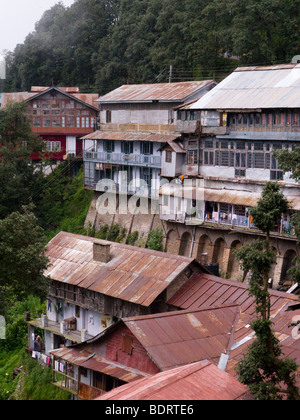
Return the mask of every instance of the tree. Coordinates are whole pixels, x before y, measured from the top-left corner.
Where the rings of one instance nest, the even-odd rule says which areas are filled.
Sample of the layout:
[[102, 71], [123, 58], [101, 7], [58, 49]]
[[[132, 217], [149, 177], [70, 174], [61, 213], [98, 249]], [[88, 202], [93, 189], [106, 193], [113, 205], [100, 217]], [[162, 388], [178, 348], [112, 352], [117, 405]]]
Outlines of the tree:
[[24, 206], [21, 212], [14, 212], [4, 219], [0, 221], [0, 311], [4, 312], [6, 306], [8, 302], [12, 302], [16, 299], [23, 300], [21, 299], [31, 294], [42, 298], [46, 297], [48, 281], [43, 274], [48, 265], [48, 259], [45, 255], [45, 240], [42, 229], [38, 225], [37, 220], [32, 211], [33, 206]]
[[28, 205], [33, 199], [37, 199], [43, 176], [31, 163], [31, 153], [39, 153], [42, 149], [42, 144], [41, 140], [32, 134], [31, 127], [28, 120], [25, 117], [26, 103], [14, 103], [4, 109], [0, 110], [0, 183], [1, 187], [0, 204], [0, 219], [4, 218], [14, 211], [19, 211], [22, 205]]
[[239, 363], [237, 369], [240, 381], [248, 386], [253, 396], [260, 400], [271, 400], [282, 399], [284, 394], [288, 399], [300, 400], [299, 392], [295, 384], [295, 372], [297, 368], [295, 361], [288, 359], [283, 359], [280, 344], [272, 330], [272, 322], [270, 318], [271, 303], [268, 288], [269, 273], [272, 265], [275, 261], [275, 252], [271, 249], [269, 241], [272, 228], [280, 219], [282, 213], [288, 210], [288, 201], [281, 192], [279, 184], [269, 182], [265, 187], [256, 208], [251, 209], [250, 213], [253, 218], [253, 224], [266, 234], [266, 240], [258, 240], [241, 248], [236, 253], [237, 258], [241, 261], [241, 266], [245, 273], [251, 273], [249, 283], [249, 294], [255, 297], [256, 310], [257, 318], [250, 324], [255, 334], [255, 340], [250, 346], [245, 356]]
[[[291, 152], [286, 149], [282, 150], [278, 150], [275, 152], [275, 156], [278, 160], [280, 166], [282, 170], [286, 173], [290, 173], [290, 177], [295, 180], [295, 182], [299, 183], [300, 177], [300, 147], [296, 145]], [[300, 257], [296, 257], [294, 263], [296, 264], [288, 270], [288, 274], [291, 276], [291, 280], [295, 282], [300, 283]], [[298, 240], [298, 246], [300, 243], [300, 213], [296, 212], [292, 218], [293, 229], [296, 236]]]

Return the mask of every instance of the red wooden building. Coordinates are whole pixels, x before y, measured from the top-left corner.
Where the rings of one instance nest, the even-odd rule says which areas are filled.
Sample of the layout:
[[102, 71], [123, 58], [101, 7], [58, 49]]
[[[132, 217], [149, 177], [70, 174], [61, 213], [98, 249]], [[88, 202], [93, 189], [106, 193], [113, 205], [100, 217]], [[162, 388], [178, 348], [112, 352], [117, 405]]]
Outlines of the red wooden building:
[[[97, 94], [85, 94], [80, 92], [78, 87], [32, 87], [30, 92], [10, 93], [2, 93], [1, 98], [1, 107], [5, 107], [12, 102], [18, 102], [25, 101], [28, 105], [27, 115], [31, 122], [33, 133], [40, 136], [44, 140], [46, 157], [54, 161], [59, 161], [64, 160], [67, 156], [72, 157], [82, 158], [82, 142], [81, 137], [94, 131], [97, 127], [97, 121], [99, 109], [95, 101], [100, 96]], [[36, 161], [40, 160], [40, 155], [33, 155], [32, 159]]]

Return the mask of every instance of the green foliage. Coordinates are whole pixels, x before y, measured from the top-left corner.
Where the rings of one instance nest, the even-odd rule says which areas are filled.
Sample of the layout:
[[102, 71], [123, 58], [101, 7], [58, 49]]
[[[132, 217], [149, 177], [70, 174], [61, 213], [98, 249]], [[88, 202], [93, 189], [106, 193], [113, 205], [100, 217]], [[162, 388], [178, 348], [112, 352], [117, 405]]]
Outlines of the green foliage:
[[70, 394], [66, 392], [55, 387], [52, 383], [52, 368], [43, 367], [34, 360], [32, 360], [28, 357], [24, 357], [23, 362], [24, 380], [22, 385], [22, 389], [17, 399], [24, 400], [53, 400], [51, 401], [60, 400], [70, 400]]
[[67, 164], [60, 164], [46, 179], [41, 196], [36, 212], [41, 225], [46, 229], [47, 242], [58, 233], [62, 231], [85, 235], [89, 232], [84, 228], [84, 224], [93, 195], [93, 191], [84, 190], [84, 176], [82, 168], [76, 177], [73, 178], [67, 175], [68, 168]]
[[139, 237], [139, 232], [137, 231], [135, 231], [133, 232], [127, 236], [126, 244], [134, 246], [136, 243]]
[[148, 238], [146, 245], [146, 248], [158, 251], [162, 251], [163, 249], [163, 231], [159, 229], [152, 229], [154, 230], [150, 230]]
[[271, 303], [268, 288], [269, 273], [272, 265], [276, 260], [274, 251], [270, 248], [269, 239], [270, 230], [278, 221], [282, 213], [287, 210], [287, 202], [280, 192], [280, 186], [268, 182], [257, 205], [251, 212], [253, 216], [255, 225], [267, 234], [267, 241], [257, 240], [243, 247], [235, 252], [237, 258], [241, 263], [245, 276], [250, 272], [249, 283], [249, 295], [255, 297], [256, 309], [256, 319], [251, 323], [251, 327], [255, 334], [255, 340], [249, 347], [245, 356], [238, 364], [237, 369], [240, 381], [248, 386], [253, 396], [259, 400], [281, 400], [284, 396], [289, 399], [300, 400], [299, 392], [295, 384], [295, 372], [297, 368], [295, 361], [283, 357], [282, 350], [278, 341], [274, 335], [270, 318]]
[[113, 242], [122, 243], [124, 240], [126, 236], [127, 230], [123, 227], [122, 227], [116, 223], [114, 223], [110, 226], [107, 224], [101, 226], [99, 230], [95, 235], [96, 238], [101, 239], [107, 240]]
[[0, 287], [1, 291], [0, 300], [0, 310], [4, 308], [6, 302], [10, 302], [11, 298], [16, 296], [19, 299], [33, 293], [44, 298], [47, 290], [48, 280], [42, 275], [48, 264], [48, 260], [44, 253], [45, 253], [43, 230], [38, 226], [36, 218], [32, 212], [32, 207], [23, 207], [22, 213], [16, 212], [12, 213], [6, 218], [0, 221]]
[[282, 192], [279, 184], [271, 182], [268, 182], [264, 188], [262, 194], [261, 198], [258, 203], [256, 207], [250, 210], [250, 214], [253, 218], [253, 224], [259, 229], [268, 235], [274, 226], [281, 220], [282, 214], [287, 212], [289, 208], [288, 201]]
[[[209, 0], [77, 0], [71, 7], [65, 8], [61, 2], [48, 10], [36, 25], [36, 30], [28, 35], [24, 43], [17, 46], [15, 50], [7, 54], [8, 72], [4, 90], [9, 91], [26, 90], [33, 85], [48, 85], [66, 86], [79, 85], [82, 91], [97, 91], [104, 94], [123, 84], [130, 83], [150, 83], [154, 81], [168, 82], [169, 65], [173, 65], [173, 80], [216, 78], [219, 81], [235, 67], [245, 64], [260, 65], [289, 62], [293, 56], [299, 54], [299, 31], [300, 1], [288, 0]], [[228, 53], [239, 58], [234, 60], [223, 57]]]
[[38, 193], [43, 177], [41, 173], [35, 170], [34, 166], [30, 165], [31, 161], [30, 157], [31, 153], [40, 151], [43, 145], [36, 136], [32, 135], [30, 125], [28, 121], [25, 117], [26, 104], [22, 103], [14, 103], [4, 109], [0, 109], [0, 136], [1, 140], [0, 151], [1, 158], [0, 165], [0, 182], [1, 186], [0, 205], [0, 219], [4, 218], [14, 211], [20, 211], [23, 205], [27, 205], [38, 197]]
[[20, 350], [15, 350], [11, 352], [0, 358], [0, 400], [8, 400], [15, 391], [17, 384], [17, 379], [13, 380], [13, 372], [16, 367], [21, 365], [21, 360], [22, 358]]

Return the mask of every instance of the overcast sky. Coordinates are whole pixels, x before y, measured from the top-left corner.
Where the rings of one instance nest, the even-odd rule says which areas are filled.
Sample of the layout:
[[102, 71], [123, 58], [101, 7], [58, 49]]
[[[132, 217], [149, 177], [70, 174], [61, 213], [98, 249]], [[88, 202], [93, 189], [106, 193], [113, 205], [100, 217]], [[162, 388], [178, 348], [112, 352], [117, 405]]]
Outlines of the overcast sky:
[[[25, 38], [30, 32], [34, 31], [35, 23], [40, 19], [44, 12], [60, 1], [58, 0], [7, 0], [5, 1], [1, 0], [0, 21], [0, 55], [5, 50], [13, 51], [17, 44], [24, 42]], [[62, 2], [65, 6], [69, 6], [74, 3], [75, 0], [62, 0]]]

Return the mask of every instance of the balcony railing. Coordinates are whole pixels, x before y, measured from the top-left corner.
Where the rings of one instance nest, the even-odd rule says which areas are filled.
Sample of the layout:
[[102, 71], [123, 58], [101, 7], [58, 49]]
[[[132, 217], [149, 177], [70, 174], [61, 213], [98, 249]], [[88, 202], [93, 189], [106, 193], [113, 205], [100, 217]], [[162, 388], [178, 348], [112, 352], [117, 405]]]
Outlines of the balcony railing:
[[84, 151], [84, 161], [92, 161], [100, 163], [108, 163], [126, 165], [136, 165], [153, 167], [157, 168], [161, 167], [161, 156], [143, 155], [129, 154], [119, 153], [97, 152]]
[[[186, 215], [185, 220], [185, 224], [190, 225], [211, 224], [221, 226], [225, 226], [233, 228], [242, 228], [252, 230], [258, 230], [252, 222], [251, 217], [245, 216], [239, 216], [237, 215], [232, 218], [231, 219], [231, 215], [227, 215], [227, 217], [222, 217], [217, 218], [212, 216], [212, 214], [206, 213], [204, 218]], [[295, 235], [293, 227], [291, 221], [282, 219], [278, 225], [274, 227], [271, 231], [272, 234], [275, 234], [291, 236]]]

